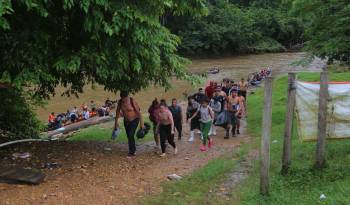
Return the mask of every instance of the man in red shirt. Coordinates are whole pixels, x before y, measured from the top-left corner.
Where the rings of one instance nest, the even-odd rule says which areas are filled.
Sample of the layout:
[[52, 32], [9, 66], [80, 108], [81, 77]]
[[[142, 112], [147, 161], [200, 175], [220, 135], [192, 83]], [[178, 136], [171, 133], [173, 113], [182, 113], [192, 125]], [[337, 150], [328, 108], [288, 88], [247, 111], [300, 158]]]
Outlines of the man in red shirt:
[[205, 89], [205, 95], [211, 99], [213, 96], [215, 89], [214, 82], [212, 81], [210, 81], [209, 84]]

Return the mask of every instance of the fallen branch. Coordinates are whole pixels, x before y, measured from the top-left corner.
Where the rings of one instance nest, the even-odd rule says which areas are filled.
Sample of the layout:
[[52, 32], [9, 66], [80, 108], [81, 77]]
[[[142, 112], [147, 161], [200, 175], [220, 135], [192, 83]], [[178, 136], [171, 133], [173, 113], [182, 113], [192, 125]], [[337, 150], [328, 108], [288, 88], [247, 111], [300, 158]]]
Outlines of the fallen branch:
[[49, 139], [23, 139], [21, 140], [17, 140], [4, 143], [0, 144], [0, 148], [10, 145], [19, 143], [28, 142], [43, 141], [49, 141]]

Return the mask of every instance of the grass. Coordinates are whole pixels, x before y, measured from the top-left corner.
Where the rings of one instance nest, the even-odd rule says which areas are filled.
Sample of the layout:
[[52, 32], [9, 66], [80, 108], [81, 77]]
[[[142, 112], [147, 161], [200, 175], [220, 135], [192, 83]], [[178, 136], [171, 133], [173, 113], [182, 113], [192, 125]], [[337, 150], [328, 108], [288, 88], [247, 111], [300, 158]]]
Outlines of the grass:
[[[114, 123], [115, 122], [108, 122], [110, 123], [106, 123], [92, 126], [81, 130], [81, 131], [69, 138], [70, 141], [107, 141], [111, 140], [111, 136]], [[115, 141], [116, 143], [121, 142], [125, 143], [127, 142], [127, 138], [123, 124], [122, 119], [119, 123], [119, 124], [121, 128], [121, 133]], [[153, 140], [153, 133], [152, 128], [149, 133], [142, 139], [136, 141], [141, 143], [151, 141]], [[151, 124], [149, 120], [146, 118], [144, 118], [146, 123], [147, 122]]]
[[[169, 205], [206, 204], [235, 204], [254, 205], [258, 204], [265, 205], [294, 204], [299, 205], [322, 204], [326, 205], [341, 204], [349, 204], [350, 198], [350, 140], [327, 141], [327, 167], [322, 171], [318, 171], [313, 168], [315, 149], [315, 142], [309, 142], [301, 143], [296, 134], [296, 130], [294, 126], [292, 160], [291, 173], [287, 176], [280, 175], [284, 122], [286, 103], [287, 77], [284, 76], [274, 81], [272, 124], [272, 133], [271, 140], [277, 142], [271, 144], [271, 162], [270, 177], [271, 183], [270, 196], [264, 197], [259, 194], [259, 167], [257, 163], [250, 175], [243, 185], [234, 190], [233, 197], [228, 201], [209, 194], [209, 190], [211, 190], [219, 183], [226, 179], [226, 173], [232, 171], [239, 160], [245, 157], [245, 155], [251, 148], [259, 145], [261, 132], [261, 124], [263, 104], [263, 89], [257, 90], [255, 94], [249, 96], [248, 105], [249, 114], [248, 123], [248, 129], [251, 135], [255, 137], [254, 143], [244, 145], [237, 151], [221, 158], [210, 161], [207, 165], [185, 177], [180, 181], [163, 183], [163, 192], [145, 199], [141, 204], [160, 205], [165, 204]], [[83, 130], [78, 134], [74, 136], [71, 140], [110, 140], [112, 124], [104, 128], [100, 126], [96, 126]], [[298, 73], [298, 79], [305, 81], [319, 81], [319, 74], [313, 73]], [[330, 73], [330, 79], [333, 81], [348, 81], [350, 78], [350, 72], [344, 73]], [[124, 131], [117, 141], [127, 141]], [[150, 133], [144, 140], [145, 141], [153, 139]], [[318, 198], [323, 194], [327, 197], [324, 201]]]
[[[270, 196], [264, 197], [259, 194], [259, 166], [255, 166], [256, 168], [240, 189], [241, 191], [234, 196], [242, 204], [246, 205], [267, 204], [271, 205], [284, 204], [295, 204], [299, 205], [320, 204], [350, 204], [350, 140], [328, 141], [326, 146], [327, 166], [323, 171], [313, 170], [316, 142], [309, 142], [301, 143], [297, 136], [295, 126], [293, 135], [292, 160], [291, 173], [284, 177], [280, 174], [283, 140], [284, 119], [285, 115], [286, 103], [287, 76], [274, 80], [272, 124], [272, 133], [271, 140], [276, 142], [271, 144], [270, 192]], [[262, 113], [263, 105], [263, 90], [259, 89], [255, 94], [250, 96], [248, 102], [249, 117], [248, 122], [248, 129], [251, 134], [256, 137], [256, 143], [260, 142]], [[319, 74], [313, 73], [298, 73], [298, 79], [305, 81], [319, 81]], [[350, 72], [344, 73], [330, 73], [330, 80], [335, 81], [348, 81], [350, 78]], [[318, 199], [322, 193], [328, 198], [322, 200]]]
[[210, 190], [214, 189], [216, 184], [220, 183], [226, 179], [226, 173], [230, 172], [240, 160], [242, 160], [250, 148], [250, 144], [246, 144], [237, 149], [235, 152], [214, 160], [209, 161], [209, 163], [203, 167], [195, 171], [191, 175], [184, 177], [181, 181], [171, 182], [164, 182], [162, 186], [164, 191], [160, 194], [159, 194], [146, 199], [140, 204], [153, 205], [177, 205], [200, 204], [213, 204], [217, 205], [224, 204], [231, 204], [231, 203], [213, 194], [210, 194]]

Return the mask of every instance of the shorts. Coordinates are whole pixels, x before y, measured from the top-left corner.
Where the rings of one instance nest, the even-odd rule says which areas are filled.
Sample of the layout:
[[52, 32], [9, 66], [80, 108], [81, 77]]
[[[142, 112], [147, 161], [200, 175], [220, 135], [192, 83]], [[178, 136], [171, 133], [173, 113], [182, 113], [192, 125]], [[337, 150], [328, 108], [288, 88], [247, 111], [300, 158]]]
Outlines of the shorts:
[[234, 125], [238, 122], [237, 121], [236, 113], [232, 112], [227, 112], [227, 123], [233, 125]]
[[200, 125], [199, 118], [195, 117], [197, 118], [193, 118], [190, 122], [190, 130], [192, 131], [196, 129], [200, 129]]

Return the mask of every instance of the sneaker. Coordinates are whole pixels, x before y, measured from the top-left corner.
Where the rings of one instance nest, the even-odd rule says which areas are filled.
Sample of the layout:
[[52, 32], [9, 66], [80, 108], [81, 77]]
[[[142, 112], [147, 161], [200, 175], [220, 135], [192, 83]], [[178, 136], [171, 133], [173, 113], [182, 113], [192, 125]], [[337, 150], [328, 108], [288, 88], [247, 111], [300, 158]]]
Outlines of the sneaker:
[[166, 153], [162, 153], [161, 155], [160, 153], [160, 157], [165, 157], [166, 155]]
[[200, 151], [203, 151], [201, 152], [207, 151], [207, 147], [206, 149], [205, 145], [202, 144], [200, 147]]
[[131, 154], [129, 153], [127, 157], [128, 159], [132, 159], [136, 157], [136, 154]]
[[213, 132], [213, 135], [216, 136], [218, 134], [215, 132]]
[[195, 141], [194, 140], [194, 137], [192, 136], [191, 136], [188, 141], [191, 142]]
[[211, 139], [209, 139], [208, 144], [208, 148], [211, 148], [213, 145], [213, 140]]
[[209, 131], [208, 136], [212, 136], [213, 134], [214, 133], [210, 132]]
[[176, 146], [174, 149], [174, 154], [176, 155], [178, 152], [178, 150]]
[[201, 134], [201, 131], [197, 131], [197, 134]]

